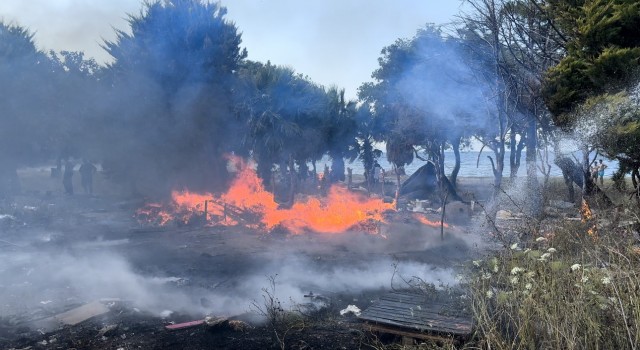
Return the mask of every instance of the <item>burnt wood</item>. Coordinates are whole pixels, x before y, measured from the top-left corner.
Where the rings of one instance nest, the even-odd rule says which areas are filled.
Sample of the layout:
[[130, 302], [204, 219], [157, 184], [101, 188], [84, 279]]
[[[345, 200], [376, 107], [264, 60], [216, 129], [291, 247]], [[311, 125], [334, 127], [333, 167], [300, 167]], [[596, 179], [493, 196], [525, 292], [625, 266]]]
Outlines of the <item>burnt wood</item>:
[[392, 292], [383, 296], [371, 306], [362, 312], [359, 318], [368, 323], [396, 330], [395, 334], [404, 333], [412, 333], [417, 338], [427, 333], [433, 333], [460, 336], [467, 336], [471, 334], [473, 325], [471, 317], [449, 314], [450, 309], [447, 305], [430, 302], [425, 296], [413, 293]]

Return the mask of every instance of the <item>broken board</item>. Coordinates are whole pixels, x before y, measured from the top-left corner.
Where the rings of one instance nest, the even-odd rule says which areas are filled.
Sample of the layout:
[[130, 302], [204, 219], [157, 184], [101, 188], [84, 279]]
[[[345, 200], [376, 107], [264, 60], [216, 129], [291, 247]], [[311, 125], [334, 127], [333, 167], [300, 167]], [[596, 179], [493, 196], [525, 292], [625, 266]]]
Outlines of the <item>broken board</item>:
[[440, 338], [444, 336], [468, 337], [472, 332], [473, 322], [471, 317], [449, 314], [451, 307], [443, 304], [438, 304], [431, 302], [423, 295], [407, 292], [392, 292], [383, 296], [371, 306], [362, 312], [359, 318], [369, 324], [371, 330], [411, 337], [421, 339]]
[[111, 310], [100, 301], [94, 301], [63, 313], [54, 316], [58, 321], [65, 325], [75, 325], [96, 316], [104, 314]]

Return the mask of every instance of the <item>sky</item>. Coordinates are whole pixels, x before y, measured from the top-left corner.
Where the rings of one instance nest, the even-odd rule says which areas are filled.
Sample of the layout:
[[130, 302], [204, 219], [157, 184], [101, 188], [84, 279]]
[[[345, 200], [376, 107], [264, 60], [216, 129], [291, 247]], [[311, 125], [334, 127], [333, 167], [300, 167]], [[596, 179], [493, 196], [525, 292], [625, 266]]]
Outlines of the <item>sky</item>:
[[[371, 73], [377, 68], [381, 50], [399, 38], [411, 38], [419, 28], [428, 23], [442, 24], [450, 22], [459, 11], [460, 0], [222, 0], [221, 4], [229, 9], [227, 18], [235, 23], [242, 34], [243, 45], [248, 51], [249, 59], [292, 67], [297, 72], [309, 76], [314, 82], [327, 86], [334, 85], [345, 89], [348, 98], [356, 98], [357, 88], [364, 82], [371, 80]], [[113, 40], [115, 36], [114, 28], [127, 31], [126, 14], [139, 14], [142, 7], [140, 0], [0, 0], [0, 20], [26, 27], [35, 34], [36, 43], [40, 49], [80, 51], [102, 63], [107, 62], [110, 58], [99, 45], [105, 40]]]

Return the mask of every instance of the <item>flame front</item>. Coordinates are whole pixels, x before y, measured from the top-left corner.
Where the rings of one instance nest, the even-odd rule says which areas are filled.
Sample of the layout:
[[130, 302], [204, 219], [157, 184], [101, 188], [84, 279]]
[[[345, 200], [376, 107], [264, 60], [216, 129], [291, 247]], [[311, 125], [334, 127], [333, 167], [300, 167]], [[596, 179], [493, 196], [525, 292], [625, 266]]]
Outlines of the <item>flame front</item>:
[[383, 213], [387, 211], [394, 211], [394, 203], [386, 203], [381, 199], [368, 197], [352, 192], [345, 188], [335, 185], [330, 188], [326, 198], [309, 197], [292, 205], [290, 209], [280, 208], [272, 193], [265, 190], [255, 171], [238, 157], [229, 157], [239, 171], [227, 192], [219, 196], [209, 193], [194, 193], [187, 190], [172, 192], [172, 203], [164, 207], [158, 204], [149, 204], [138, 211], [139, 217], [163, 226], [172, 220], [183, 223], [188, 223], [198, 218], [205, 220], [207, 225], [244, 225], [250, 227], [261, 226], [268, 230], [280, 226], [297, 235], [307, 230], [324, 233], [337, 233], [358, 226], [371, 232], [376, 232], [370, 226], [384, 221]]
[[[413, 215], [414, 218], [422, 224], [427, 226], [434, 227], [440, 227], [441, 223], [439, 222], [435, 222], [430, 220], [423, 215], [417, 214], [417, 213]], [[443, 222], [442, 225], [444, 228], [448, 228], [449, 226], [448, 224]]]
[[591, 223], [587, 231], [588, 235], [595, 238], [597, 234], [597, 226], [591, 209], [586, 199], [583, 198], [581, 208], [580, 210], [582, 218], [582, 223]]

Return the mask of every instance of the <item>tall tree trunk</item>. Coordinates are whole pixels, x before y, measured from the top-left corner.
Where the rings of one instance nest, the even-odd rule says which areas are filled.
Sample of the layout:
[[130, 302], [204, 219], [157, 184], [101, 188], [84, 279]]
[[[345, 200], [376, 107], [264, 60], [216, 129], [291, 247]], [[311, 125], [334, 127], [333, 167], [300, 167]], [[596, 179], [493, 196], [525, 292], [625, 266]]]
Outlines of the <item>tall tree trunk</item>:
[[527, 195], [528, 200], [525, 201], [525, 211], [528, 216], [534, 218], [539, 218], [543, 211], [543, 204], [541, 187], [538, 181], [537, 172], [537, 149], [538, 145], [537, 130], [537, 121], [535, 115], [529, 115], [529, 121], [527, 126], [526, 145], [526, 163], [527, 177], [526, 181]]
[[595, 187], [597, 186], [592, 177], [590, 168], [589, 149], [587, 145], [582, 146], [582, 173], [583, 177], [582, 196], [585, 197], [589, 196], [595, 193]]
[[297, 180], [293, 156], [289, 156], [289, 163], [290, 185], [289, 198], [288, 202], [292, 207], [293, 205], [295, 200], [296, 186], [296, 180]]
[[[399, 197], [401, 184], [400, 183], [400, 173], [399, 168], [394, 165], [394, 168], [393, 166], [396, 176], [396, 184], [395, 203], [395, 208], [396, 210], [399, 209]], [[383, 199], [384, 197], [384, 192], [383, 194]]]
[[521, 163], [521, 154], [525, 146], [526, 138], [523, 134], [520, 141], [516, 142], [516, 134], [512, 133], [510, 137], [510, 179], [514, 180], [517, 176]]
[[497, 197], [501, 193], [502, 176], [504, 168], [504, 164], [505, 142], [503, 141], [498, 142], [498, 146], [494, 152], [496, 159], [495, 166], [492, 159], [491, 161], [494, 178], [494, 197]]
[[452, 142], [452, 146], [454, 154], [455, 160], [455, 164], [450, 177], [450, 181], [452, 185], [456, 190], [457, 188], [457, 178], [460, 168], [461, 164], [460, 149], [460, 138], [455, 138]]

